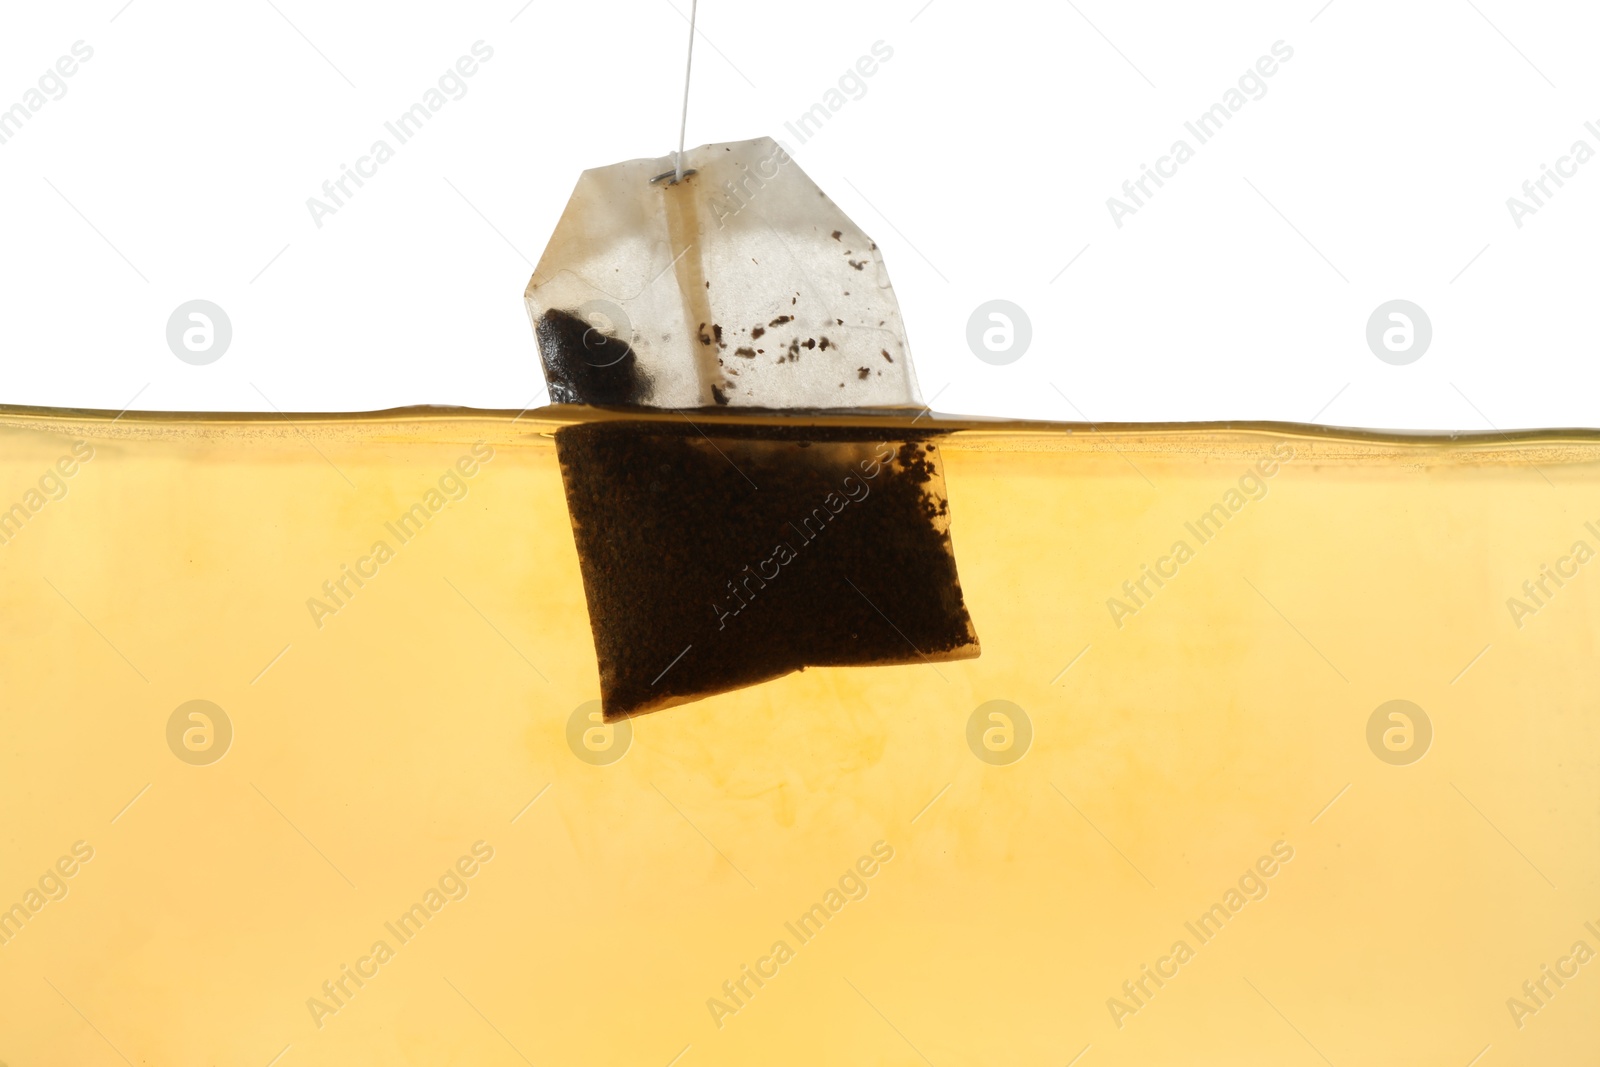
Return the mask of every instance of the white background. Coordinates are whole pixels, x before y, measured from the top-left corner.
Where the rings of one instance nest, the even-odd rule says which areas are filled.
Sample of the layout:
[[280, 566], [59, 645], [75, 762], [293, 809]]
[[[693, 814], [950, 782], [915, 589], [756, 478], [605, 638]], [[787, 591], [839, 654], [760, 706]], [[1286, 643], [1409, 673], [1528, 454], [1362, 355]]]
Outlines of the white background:
[[[1584, 167], [1519, 229], [1505, 202], [1581, 138], [1600, 150], [1600, 70], [1592, 60], [1600, 15], [1590, 4], [1469, 0], [1115, 4], [1107, 0], [809, 0], [804, 5], [703, 0], [689, 123], [690, 144], [772, 135], [885, 249], [925, 394], [939, 411], [1081, 421], [1277, 419], [1351, 426], [1472, 429], [1600, 425], [1592, 328], [1600, 159]], [[519, 409], [543, 394], [521, 292], [581, 169], [670, 151], [676, 142], [688, 0], [310, 4], [307, 0], [100, 0], [69, 4], [9, 4], [0, 41], [0, 109], [15, 103], [80, 39], [95, 55], [1, 150], [0, 402], [136, 410], [358, 410], [424, 403]], [[468, 87], [319, 230], [305, 205], [480, 39], [495, 50]], [[1176, 139], [1280, 39], [1295, 52], [1253, 99], [1119, 230], [1105, 202]], [[232, 348], [207, 367], [181, 363], [166, 346], [167, 317], [195, 297], [221, 304], [234, 324]], [[965, 342], [968, 316], [993, 297], [1017, 302], [1033, 320], [1031, 348], [1007, 367], [980, 362]], [[1371, 311], [1394, 297], [1417, 302], [1433, 321], [1432, 347], [1406, 367], [1377, 360], [1364, 337]], [[787, 128], [881, 39], [894, 56], [804, 145]]]

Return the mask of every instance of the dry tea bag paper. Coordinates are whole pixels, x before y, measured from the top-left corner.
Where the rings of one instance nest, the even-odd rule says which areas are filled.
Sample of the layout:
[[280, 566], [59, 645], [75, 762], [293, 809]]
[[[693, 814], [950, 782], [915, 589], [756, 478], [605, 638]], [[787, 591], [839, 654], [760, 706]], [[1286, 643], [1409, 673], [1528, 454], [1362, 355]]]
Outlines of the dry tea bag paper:
[[702, 146], [688, 153], [685, 179], [673, 183], [671, 157], [630, 161], [584, 172], [525, 293], [552, 398], [556, 402], [656, 407], [877, 408], [922, 407], [897, 303], [878, 247], [805, 174], [774, 139]]

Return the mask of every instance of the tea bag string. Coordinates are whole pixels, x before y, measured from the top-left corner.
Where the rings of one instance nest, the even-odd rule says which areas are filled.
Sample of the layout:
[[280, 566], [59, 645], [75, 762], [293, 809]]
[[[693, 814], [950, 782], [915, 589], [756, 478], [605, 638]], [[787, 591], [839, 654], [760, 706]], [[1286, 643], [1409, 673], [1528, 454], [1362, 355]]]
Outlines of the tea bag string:
[[674, 182], [680, 182], [684, 177], [684, 155], [690, 83], [692, 71], [693, 48], [697, 15], [698, 0], [692, 0], [688, 46], [679, 145], [677, 151]]

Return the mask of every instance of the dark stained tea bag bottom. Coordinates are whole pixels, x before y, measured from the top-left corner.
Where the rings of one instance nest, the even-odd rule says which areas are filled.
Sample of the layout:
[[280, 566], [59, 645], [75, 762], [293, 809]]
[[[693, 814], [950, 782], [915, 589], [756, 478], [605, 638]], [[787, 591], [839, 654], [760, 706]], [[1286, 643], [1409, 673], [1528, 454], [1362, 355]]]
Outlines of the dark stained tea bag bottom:
[[949, 534], [949, 514], [936, 446], [930, 438], [886, 440], [869, 430], [775, 425], [697, 427], [644, 421], [591, 423], [563, 428], [555, 434], [597, 650], [604, 715], [613, 720], [706, 697], [812, 666], [862, 666], [929, 662], [978, 656], [979, 644], [962, 596]]

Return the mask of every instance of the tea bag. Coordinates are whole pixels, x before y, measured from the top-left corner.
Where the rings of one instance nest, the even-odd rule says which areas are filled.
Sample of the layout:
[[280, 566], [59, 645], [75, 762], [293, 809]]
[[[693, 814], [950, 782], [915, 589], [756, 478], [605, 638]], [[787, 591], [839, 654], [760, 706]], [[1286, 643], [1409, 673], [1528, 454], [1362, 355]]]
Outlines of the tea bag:
[[[589, 421], [558, 430], [556, 439], [596, 648], [604, 715], [612, 720], [689, 701], [811, 667], [933, 663], [979, 655], [979, 646], [957, 575], [936, 431], [805, 424], [794, 412], [819, 409], [922, 409], [894, 294], [877, 247], [803, 173], [775, 141], [763, 139], [695, 149], [682, 182], [671, 182], [672, 159], [638, 160], [584, 173], [525, 294], [551, 395], [556, 402], [633, 408], [639, 418]], [[683, 411], [747, 408], [738, 423]]]

